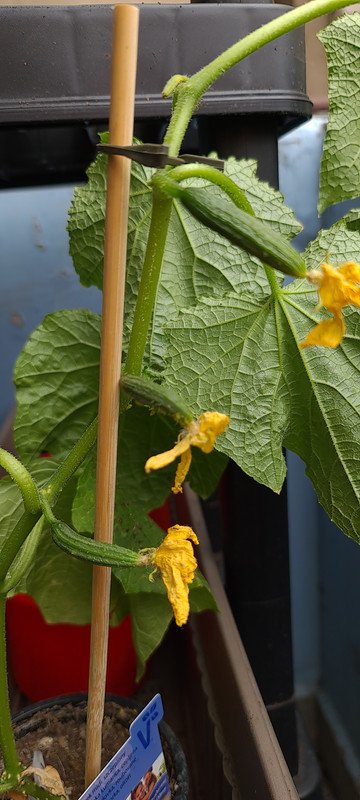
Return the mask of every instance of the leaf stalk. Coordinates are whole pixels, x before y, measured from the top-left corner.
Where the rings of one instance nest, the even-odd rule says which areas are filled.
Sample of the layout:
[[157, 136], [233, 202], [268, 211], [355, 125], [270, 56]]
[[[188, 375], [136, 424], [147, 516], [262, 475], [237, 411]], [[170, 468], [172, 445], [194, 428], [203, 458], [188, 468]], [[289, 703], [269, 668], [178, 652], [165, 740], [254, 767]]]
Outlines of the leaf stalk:
[[40, 510], [40, 504], [36, 485], [32, 477], [26, 468], [12, 453], [0, 448], [0, 466], [7, 471], [9, 475], [17, 485], [21, 493], [26, 511], [31, 513], [35, 513]]
[[48, 500], [52, 506], [67, 482], [72, 476], [81, 464], [95, 443], [97, 435], [97, 416], [82, 435], [52, 477], [42, 492], [46, 494]]
[[17, 784], [20, 778], [21, 766], [17, 755], [14, 735], [12, 727], [11, 718], [7, 674], [6, 641], [5, 621], [6, 601], [5, 597], [0, 597], [0, 707], [1, 711], [0, 720], [0, 745], [3, 757], [5, 774], [8, 779], [13, 781], [13, 786]]
[[316, 18], [349, 5], [347, 0], [311, 0], [301, 6], [295, 8], [258, 28], [230, 47], [183, 83], [179, 83], [176, 88], [176, 105], [163, 142], [169, 146], [169, 155], [177, 156], [191, 117], [205, 92], [218, 78], [242, 60], [270, 42]]
[[130, 336], [128, 351], [124, 372], [137, 376], [141, 374], [142, 365], [147, 339], [148, 332], [153, 314], [169, 224], [172, 206], [172, 199], [167, 197], [155, 187], [153, 193], [153, 203], [149, 234], [143, 268], [139, 287], [132, 328]]
[[[177, 167], [171, 170], [171, 179], [180, 182], [189, 178], [201, 178], [219, 186], [229, 197], [237, 207], [245, 211], [250, 214], [254, 215], [253, 210], [245, 194], [235, 182], [228, 176], [213, 167], [206, 165], [193, 163]], [[154, 178], [154, 183], [156, 182], [157, 178]]]

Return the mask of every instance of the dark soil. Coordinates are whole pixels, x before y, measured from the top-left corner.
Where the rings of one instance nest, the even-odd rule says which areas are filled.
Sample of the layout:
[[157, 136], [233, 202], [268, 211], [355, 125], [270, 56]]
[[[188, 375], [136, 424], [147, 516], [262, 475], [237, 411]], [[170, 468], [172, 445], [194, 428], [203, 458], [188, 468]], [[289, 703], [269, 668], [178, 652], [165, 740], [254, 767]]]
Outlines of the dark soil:
[[[28, 766], [32, 761], [34, 750], [42, 750], [46, 765], [51, 765], [57, 769], [63, 781], [69, 800], [77, 800], [84, 790], [85, 735], [86, 731], [86, 705], [84, 701], [76, 704], [68, 703], [65, 707], [57, 706], [37, 711], [30, 719], [16, 724], [15, 731], [18, 744], [18, 753], [22, 763]], [[138, 713], [138, 709], [122, 707], [112, 702], [107, 702], [105, 708], [103, 727], [102, 767], [106, 765], [111, 758], [124, 743], [128, 737], [129, 726]], [[173, 792], [175, 784], [167, 743], [163, 741], [163, 746]]]

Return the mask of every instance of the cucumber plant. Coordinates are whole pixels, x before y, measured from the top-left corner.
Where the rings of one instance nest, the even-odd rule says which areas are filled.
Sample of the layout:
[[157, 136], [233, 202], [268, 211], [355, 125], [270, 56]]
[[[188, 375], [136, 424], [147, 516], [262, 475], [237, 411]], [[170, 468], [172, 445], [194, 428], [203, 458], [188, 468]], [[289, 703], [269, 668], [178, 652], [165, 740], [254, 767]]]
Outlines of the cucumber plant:
[[[43, 798], [54, 796], [50, 789], [33, 783], [18, 759], [11, 724], [6, 672], [5, 605], [9, 595], [24, 590], [44, 606], [48, 622], [89, 622], [90, 610], [81, 593], [89, 590], [92, 562], [113, 566], [112, 624], [131, 611], [139, 674], [172, 620], [172, 571], [178, 568], [174, 553], [181, 553], [187, 564], [181, 609], [173, 607], [178, 624], [184, 624], [189, 606], [197, 611], [214, 606], [208, 586], [196, 571], [191, 542], [198, 542], [193, 531], [173, 525], [166, 537], [147, 515], [173, 491], [181, 491], [185, 476], [203, 498], [214, 490], [229, 457], [257, 481], [279, 492], [286, 474], [283, 446], [302, 457], [321, 504], [344, 533], [360, 541], [358, 462], [360, 436], [358, 386], [360, 363], [360, 213], [357, 209], [317, 237], [300, 256], [289, 242], [300, 227], [278, 192], [256, 179], [254, 162], [228, 159], [223, 174], [205, 164], [189, 164], [158, 172], [133, 164], [130, 203], [116, 516], [113, 547], [92, 541], [95, 491], [94, 444], [96, 440], [100, 317], [85, 310], [51, 313], [31, 336], [16, 364], [17, 412], [15, 434], [18, 459], [0, 449], [0, 464], [10, 475], [0, 483], [0, 745], [4, 764], [0, 794], [11, 791]], [[321, 34], [329, 62], [330, 117], [323, 155], [319, 208], [359, 194], [360, 163], [352, 157], [360, 141], [359, 14], [340, 17]], [[171, 156], [177, 156], [191, 116], [204, 92], [225, 71], [262, 46], [310, 20], [345, 6], [349, 0], [312, 0], [252, 32], [191, 77], [174, 76], [165, 87], [164, 96], [173, 95], [173, 111], [164, 140]], [[101, 287], [107, 158], [101, 153], [89, 168], [87, 185], [77, 189], [69, 213], [70, 248], [81, 283]], [[350, 79], [354, 88], [350, 101], [342, 90], [343, 80]], [[55, 571], [66, 576], [66, 586], [50, 580]], [[149, 581], [155, 568], [165, 579]], [[44, 449], [52, 453], [52, 459], [38, 459]], [[284, 287], [283, 273], [293, 277]]]

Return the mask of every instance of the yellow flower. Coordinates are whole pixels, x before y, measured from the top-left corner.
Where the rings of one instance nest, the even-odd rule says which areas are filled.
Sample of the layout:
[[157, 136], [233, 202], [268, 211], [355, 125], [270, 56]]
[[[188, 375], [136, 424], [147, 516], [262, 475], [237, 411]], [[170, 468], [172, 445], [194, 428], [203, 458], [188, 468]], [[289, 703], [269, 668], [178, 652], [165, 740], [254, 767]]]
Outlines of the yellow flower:
[[193, 581], [197, 563], [190, 540], [196, 544], [199, 544], [197, 537], [193, 530], [189, 526], [174, 525], [168, 529], [168, 533], [162, 543], [155, 551], [152, 557], [152, 561], [160, 571], [166, 588], [169, 601], [172, 606], [176, 623], [179, 626], [185, 625], [189, 615], [189, 584]]
[[325, 307], [333, 314], [333, 318], [324, 320], [311, 330], [306, 338], [301, 344], [302, 348], [314, 345], [318, 345], [335, 348], [341, 342], [345, 332], [345, 324], [341, 309], [347, 305], [354, 305], [360, 308], [360, 265], [355, 262], [347, 262], [338, 268], [325, 263], [321, 265], [320, 270], [314, 270], [308, 273], [308, 280], [318, 285], [319, 299], [318, 308]]
[[159, 469], [168, 465], [180, 455], [180, 461], [176, 471], [175, 482], [172, 490], [175, 494], [182, 491], [182, 485], [190, 468], [192, 456], [191, 453], [191, 446], [196, 446], [205, 453], [210, 453], [213, 449], [217, 437], [226, 430], [230, 420], [227, 415], [217, 412], [212, 412], [208, 411], [201, 414], [198, 420], [193, 420], [180, 434], [177, 442], [173, 448], [165, 452], [149, 458], [145, 465], [145, 471], [148, 472]]

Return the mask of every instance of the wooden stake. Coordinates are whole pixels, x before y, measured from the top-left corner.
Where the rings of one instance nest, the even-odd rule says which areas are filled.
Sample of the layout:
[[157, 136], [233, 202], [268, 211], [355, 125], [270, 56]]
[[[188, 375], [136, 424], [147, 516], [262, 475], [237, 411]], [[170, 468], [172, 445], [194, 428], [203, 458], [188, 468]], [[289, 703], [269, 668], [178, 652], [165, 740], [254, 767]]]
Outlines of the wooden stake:
[[[102, 318], [96, 487], [95, 539], [111, 543], [113, 534], [119, 405], [119, 384], [121, 368], [122, 336], [125, 280], [129, 192], [131, 161], [118, 156], [109, 156], [107, 191]], [[95, 566], [93, 572], [92, 618], [86, 750], [85, 779], [86, 787], [94, 780], [101, 768], [101, 739], [104, 704], [107, 657], [111, 568]], [[117, 5], [114, 11], [110, 117], [110, 144], [128, 145], [132, 142], [137, 54], [139, 12], [137, 8], [126, 5]]]

